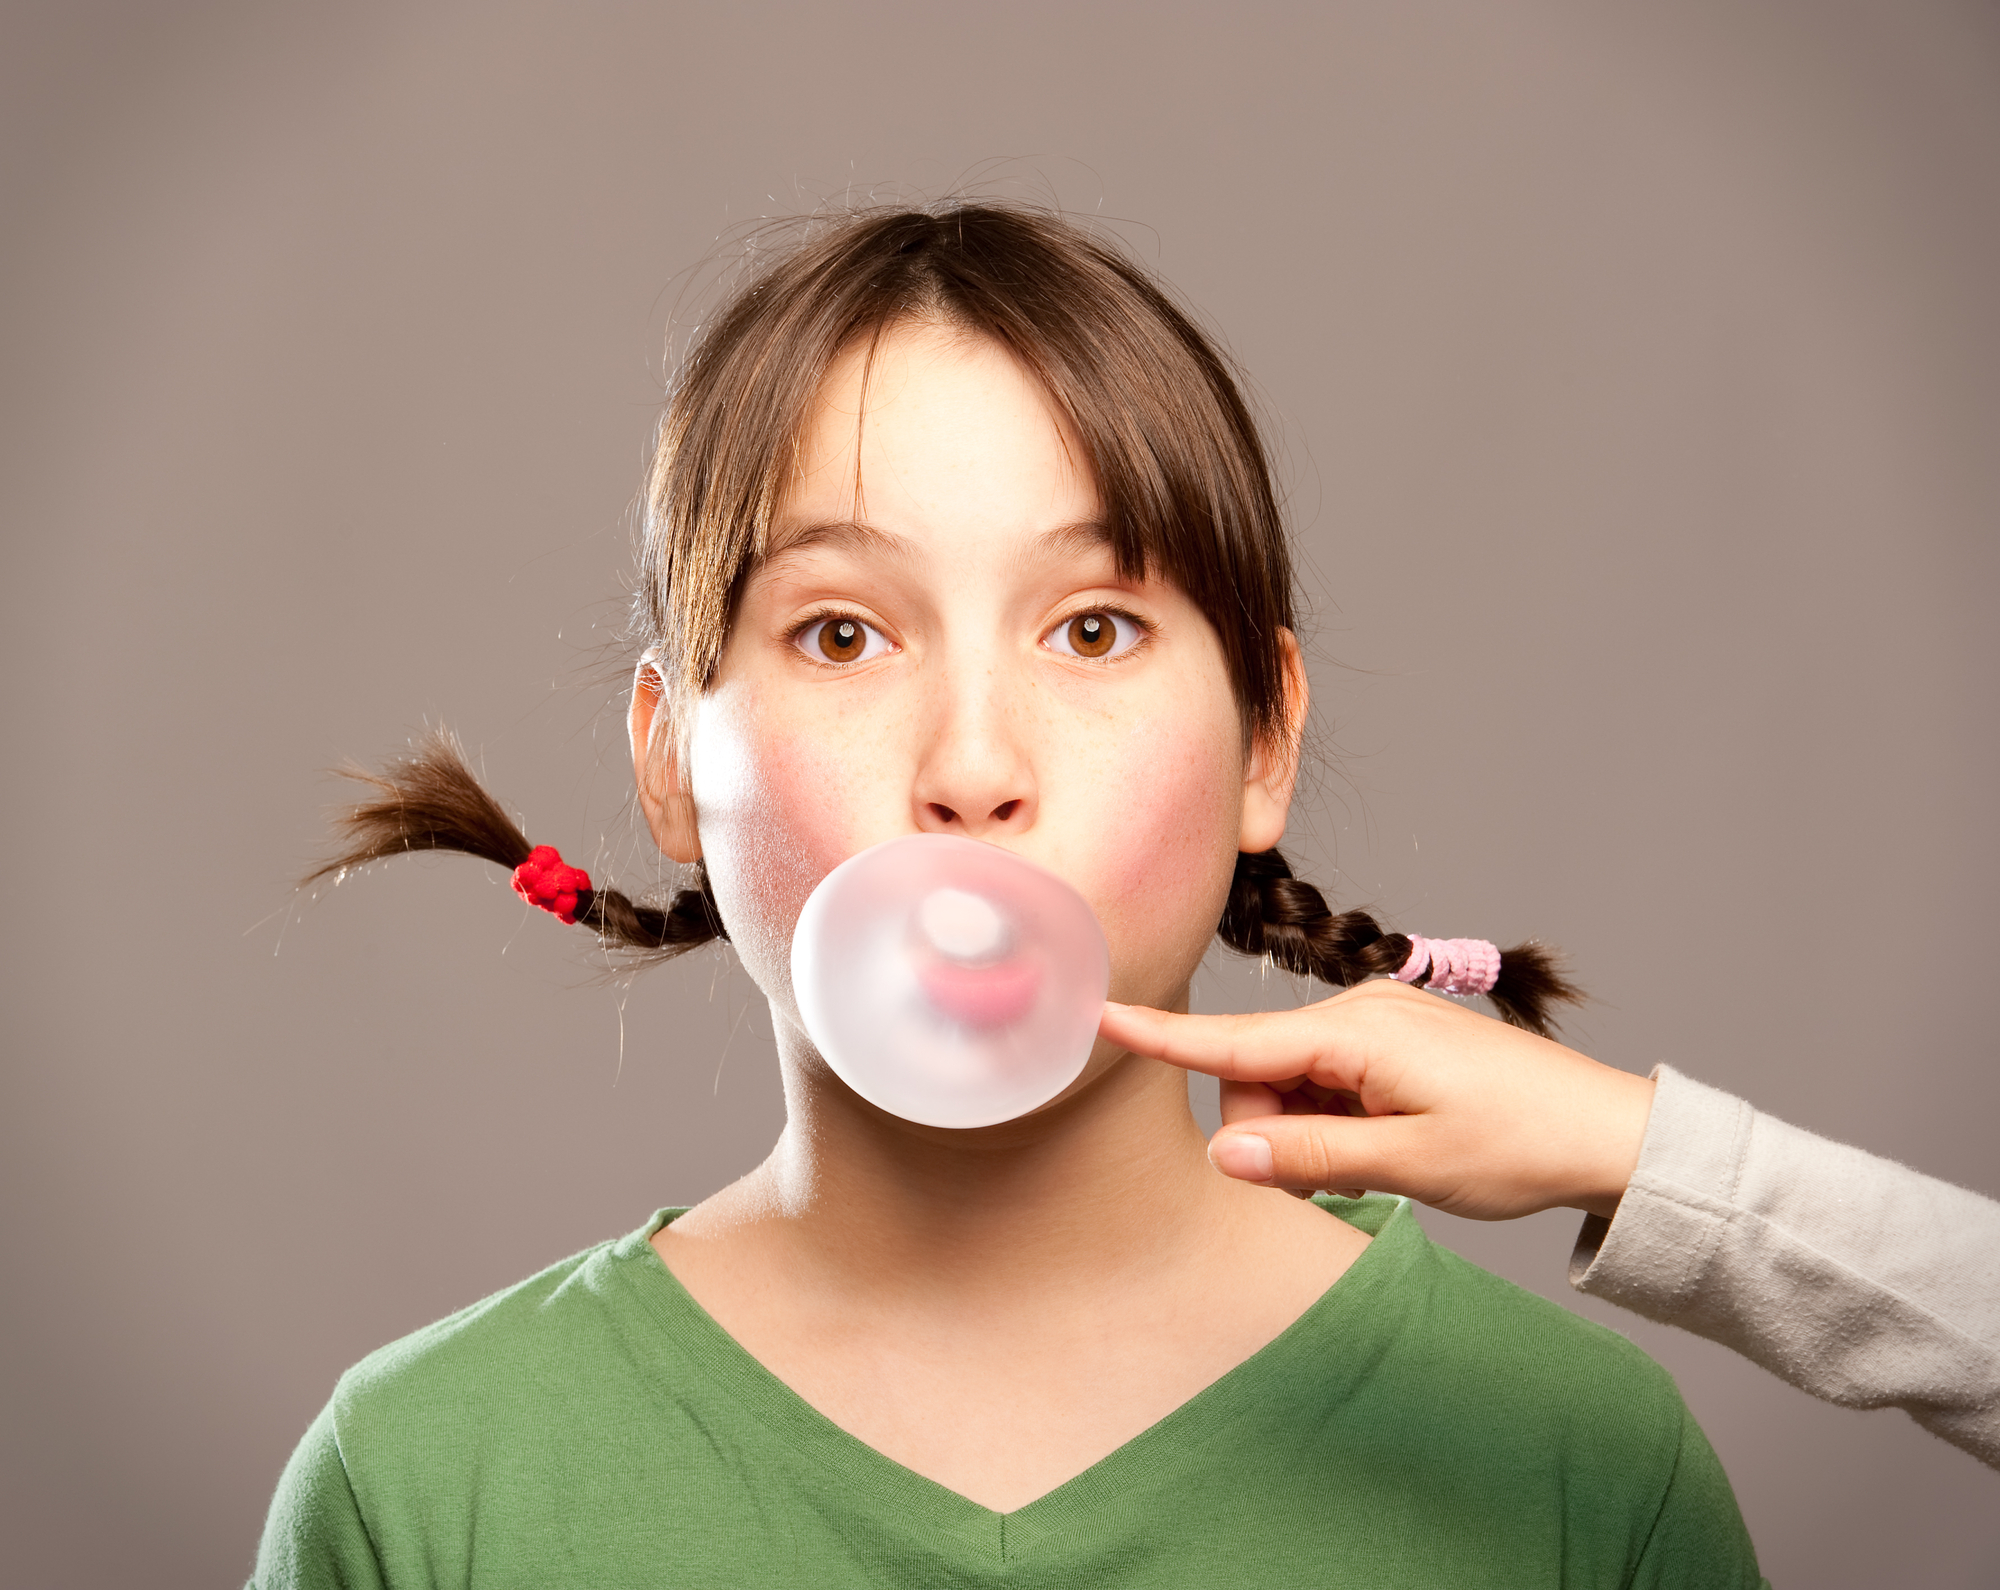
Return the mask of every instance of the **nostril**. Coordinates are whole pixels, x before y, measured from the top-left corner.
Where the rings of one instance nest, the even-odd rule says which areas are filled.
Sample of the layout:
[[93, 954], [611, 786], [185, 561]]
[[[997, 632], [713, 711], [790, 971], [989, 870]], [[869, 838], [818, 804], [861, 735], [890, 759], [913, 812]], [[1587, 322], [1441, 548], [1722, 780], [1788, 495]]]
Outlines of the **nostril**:
[[943, 824], [952, 824], [958, 822], [958, 817], [955, 811], [947, 806], [936, 803], [930, 803], [928, 808], [934, 819]]
[[1020, 808], [1022, 802], [1018, 799], [1006, 802], [995, 808], [992, 815], [995, 821], [1004, 823], [1010, 820]]

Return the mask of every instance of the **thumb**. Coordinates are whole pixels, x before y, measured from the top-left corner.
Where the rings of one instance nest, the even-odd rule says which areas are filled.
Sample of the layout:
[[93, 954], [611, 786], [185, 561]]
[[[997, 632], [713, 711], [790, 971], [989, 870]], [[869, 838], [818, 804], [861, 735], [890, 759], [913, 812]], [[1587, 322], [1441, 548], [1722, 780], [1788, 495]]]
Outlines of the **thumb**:
[[1422, 1117], [1399, 1116], [1355, 1117], [1311, 1114], [1270, 1116], [1232, 1123], [1216, 1133], [1209, 1144], [1209, 1160], [1222, 1174], [1257, 1184], [1296, 1189], [1342, 1189], [1369, 1188], [1411, 1197], [1422, 1196], [1410, 1175], [1414, 1148], [1412, 1133], [1422, 1132]]

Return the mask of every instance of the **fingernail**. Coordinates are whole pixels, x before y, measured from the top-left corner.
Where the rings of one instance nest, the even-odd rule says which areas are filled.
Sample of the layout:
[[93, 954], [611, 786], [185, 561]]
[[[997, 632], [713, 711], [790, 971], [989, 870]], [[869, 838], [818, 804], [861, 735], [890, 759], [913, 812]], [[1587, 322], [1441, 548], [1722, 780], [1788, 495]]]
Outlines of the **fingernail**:
[[1217, 1136], [1210, 1144], [1209, 1155], [1212, 1164], [1224, 1174], [1237, 1179], [1261, 1183], [1268, 1182], [1273, 1176], [1273, 1157], [1271, 1145], [1267, 1139], [1247, 1131]]

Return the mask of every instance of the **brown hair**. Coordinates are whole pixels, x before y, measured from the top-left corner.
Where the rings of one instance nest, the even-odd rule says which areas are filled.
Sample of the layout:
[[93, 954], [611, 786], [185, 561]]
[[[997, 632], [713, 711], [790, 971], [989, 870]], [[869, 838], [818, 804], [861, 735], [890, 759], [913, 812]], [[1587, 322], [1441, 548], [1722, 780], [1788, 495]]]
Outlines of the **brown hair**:
[[[353, 805], [337, 817], [343, 848], [302, 880], [302, 887], [395, 854], [441, 849], [470, 854], [512, 870], [528, 859], [533, 846], [470, 770], [456, 736], [445, 728], [430, 730], [410, 755], [374, 772], [353, 766], [343, 774], [375, 789], [376, 798]], [[678, 892], [664, 908], [634, 901], [617, 889], [597, 888], [580, 895], [574, 920], [595, 928], [605, 940], [665, 959], [725, 935], [704, 878], [699, 887]]]
[[[803, 432], [826, 371], [842, 352], [915, 318], [996, 340], [1035, 375], [1066, 422], [1096, 482], [1120, 572], [1169, 579], [1207, 614], [1219, 638], [1247, 735], [1278, 734], [1286, 711], [1284, 632], [1294, 627], [1292, 564], [1262, 439], [1223, 355], [1149, 275], [1117, 249], [1054, 214], [994, 204], [955, 204], [933, 210], [870, 211], [820, 222], [744, 287], [694, 342], [665, 411], [649, 485], [633, 628], [671, 693], [693, 695], [711, 683], [743, 584], [767, 549], [770, 524], [792, 476]], [[1273, 851], [1240, 857], [1219, 933], [1234, 948], [1338, 986], [1401, 967], [1411, 944], [1358, 910], [1338, 914]], [[474, 780], [448, 738], [434, 737], [415, 757], [371, 779], [383, 795], [346, 816], [347, 847], [313, 877], [406, 849], [460, 848], [511, 867], [526, 855], [526, 840]], [[663, 909], [636, 906], [614, 891], [599, 891], [582, 915], [609, 940], [656, 957], [726, 934], [704, 874]], [[1506, 1020], [1545, 1032], [1550, 1001], [1579, 997], [1537, 945], [1506, 950], [1492, 1000]]]

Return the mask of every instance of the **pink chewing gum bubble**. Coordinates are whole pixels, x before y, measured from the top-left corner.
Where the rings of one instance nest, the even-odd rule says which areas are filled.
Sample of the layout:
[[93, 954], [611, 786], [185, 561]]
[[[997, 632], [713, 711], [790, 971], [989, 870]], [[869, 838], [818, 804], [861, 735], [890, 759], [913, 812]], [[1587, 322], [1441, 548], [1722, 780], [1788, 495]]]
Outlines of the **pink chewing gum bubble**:
[[1091, 1051], [1109, 982], [1108, 949], [1089, 905], [1062, 879], [1002, 848], [951, 836], [915, 835], [881, 844], [848, 859], [821, 881], [801, 913], [791, 950], [794, 993], [808, 1034], [836, 1074], [863, 1098], [902, 1118], [937, 1127], [972, 1128], [1016, 1118], [1058, 1096], [1079, 1074]]

